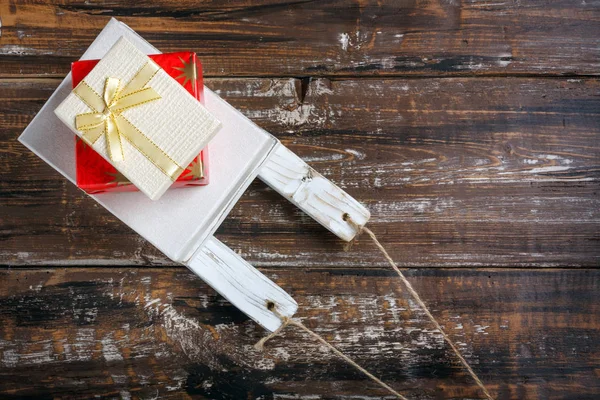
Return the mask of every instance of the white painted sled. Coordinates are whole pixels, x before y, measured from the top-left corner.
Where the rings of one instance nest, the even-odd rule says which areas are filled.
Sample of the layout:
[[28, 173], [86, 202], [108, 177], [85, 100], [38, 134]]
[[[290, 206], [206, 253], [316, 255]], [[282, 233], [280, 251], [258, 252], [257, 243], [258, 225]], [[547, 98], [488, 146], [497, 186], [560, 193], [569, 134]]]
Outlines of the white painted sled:
[[[248, 119], [209, 89], [204, 87], [206, 107], [223, 123], [223, 127], [210, 143], [211, 181], [209, 185], [192, 189], [169, 191], [157, 201], [151, 201], [141, 192], [123, 193], [106, 193], [90, 196], [173, 260], [186, 266], [247, 315], [268, 330], [273, 331], [281, 325], [280, 319], [267, 309], [267, 303], [273, 301], [282, 315], [291, 316], [297, 311], [297, 303], [283, 290], [212, 235], [254, 178], [258, 177], [275, 190], [343, 240], [351, 241], [357, 233], [356, 226], [345, 221], [344, 214], [348, 214], [357, 225], [364, 226], [370, 217], [368, 210], [334, 184], [319, 174], [275, 138]], [[73, 133], [52, 112], [70, 92], [72, 82], [69, 74], [19, 138], [22, 143], [75, 184], [75, 158]], [[123, 23], [112, 19], [84, 54], [81, 59], [100, 59], [121, 36], [125, 36], [146, 54], [161, 53]]]

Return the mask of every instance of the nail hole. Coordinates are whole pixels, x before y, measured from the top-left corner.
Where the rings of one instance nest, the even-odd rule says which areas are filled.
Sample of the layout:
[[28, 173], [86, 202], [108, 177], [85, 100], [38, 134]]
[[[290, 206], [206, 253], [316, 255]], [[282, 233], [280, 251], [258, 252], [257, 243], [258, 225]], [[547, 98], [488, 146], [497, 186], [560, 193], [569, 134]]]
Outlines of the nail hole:
[[272, 301], [267, 301], [267, 306], [268, 310], [273, 311], [275, 308], [275, 303]]
[[350, 220], [350, 215], [348, 213], [344, 213], [342, 216], [343, 221], [348, 221], [349, 218]]

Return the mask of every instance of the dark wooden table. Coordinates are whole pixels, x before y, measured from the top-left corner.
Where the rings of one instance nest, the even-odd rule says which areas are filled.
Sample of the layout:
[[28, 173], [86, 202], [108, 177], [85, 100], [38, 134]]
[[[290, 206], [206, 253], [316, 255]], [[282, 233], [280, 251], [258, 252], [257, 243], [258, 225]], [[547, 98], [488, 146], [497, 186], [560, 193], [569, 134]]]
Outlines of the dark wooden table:
[[[384, 399], [388, 394], [292, 327], [270, 342], [264, 355], [251, 346], [266, 333], [184, 268], [174, 264], [16, 142], [19, 135], [111, 16], [118, 17], [163, 51], [196, 50], [204, 65], [206, 84], [370, 208], [373, 216], [371, 226], [498, 399], [591, 399], [600, 397], [600, 209], [599, 205], [600, 113], [600, 5], [597, 1], [545, 0], [498, 1], [456, 0], [356, 1], [205, 1], [74, 1], [64, 2], [0, 0], [0, 398], [73, 398], [344, 399]], [[299, 316], [306, 324], [411, 399], [481, 398], [479, 391], [371, 243], [363, 238], [347, 253], [337, 239], [261, 183], [254, 183], [216, 234], [295, 297], [300, 305]]]

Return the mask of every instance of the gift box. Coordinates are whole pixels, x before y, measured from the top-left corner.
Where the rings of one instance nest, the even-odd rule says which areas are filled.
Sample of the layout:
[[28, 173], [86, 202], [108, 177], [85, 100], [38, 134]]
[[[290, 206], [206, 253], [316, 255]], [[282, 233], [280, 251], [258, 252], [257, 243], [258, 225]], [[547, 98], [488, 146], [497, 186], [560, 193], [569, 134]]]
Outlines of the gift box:
[[118, 172], [152, 200], [157, 200], [187, 168], [217, 132], [221, 124], [194, 96], [154, 61], [140, 51], [125, 38], [120, 38], [55, 110], [55, 114], [90, 147], [113, 166]]
[[[82, 140], [79, 136], [75, 136], [76, 164], [76, 172], [77, 186], [90, 194], [96, 194], [106, 192], [122, 192], [137, 191], [138, 189], [114, 167]], [[179, 82], [190, 94], [203, 104], [203, 91], [202, 66], [194, 52], [178, 52], [174, 53], [152, 55], [148, 56], [173, 78]], [[170, 187], [176, 188], [207, 185], [209, 181], [208, 154], [208, 147], [205, 147]], [[85, 78], [97, 64], [100, 60], [85, 60], [72, 63], [71, 71], [74, 88]]]

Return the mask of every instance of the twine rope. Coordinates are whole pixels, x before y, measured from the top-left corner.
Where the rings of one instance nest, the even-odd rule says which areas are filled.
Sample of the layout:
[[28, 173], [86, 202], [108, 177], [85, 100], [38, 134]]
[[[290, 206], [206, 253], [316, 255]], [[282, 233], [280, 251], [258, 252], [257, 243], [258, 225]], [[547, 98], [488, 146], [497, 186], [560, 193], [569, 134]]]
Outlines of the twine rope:
[[457, 347], [451, 339], [445, 332], [441, 326], [437, 321], [416, 291], [379, 241], [374, 233], [368, 228], [356, 224], [348, 214], [344, 214], [344, 219], [356, 228], [358, 232], [359, 232], [355, 238], [363, 232], [367, 233], [381, 253], [400, 278], [413, 298], [418, 304], [436, 328], [441, 334], [475, 382], [485, 395], [488, 400], [494, 400], [484, 384], [463, 356]]
[[260, 341], [255, 344], [254, 348], [262, 352], [264, 349], [264, 345], [267, 341], [280, 334], [281, 331], [289, 325], [296, 326], [307, 333], [349, 364], [364, 374], [380, 386], [396, 396], [398, 398], [402, 400], [409, 400], [368, 371], [355, 362], [324, 339], [324, 338], [307, 327], [299, 321], [285, 316], [278, 312], [274, 303], [270, 302], [268, 305], [269, 310], [279, 317], [282, 322], [279, 328], [267, 336], [263, 337]]
[[[484, 384], [471, 367], [470, 365], [462, 355], [457, 347], [431, 313], [419, 295], [410, 283], [371, 230], [363, 226], [356, 224], [347, 213], [343, 215], [343, 219], [355, 228], [358, 232], [354, 239], [347, 244], [346, 250], [349, 250], [360, 234], [366, 232], [405, 285], [413, 298], [419, 305], [436, 328], [442, 335], [444, 339], [451, 348], [475, 382], [485, 395], [488, 400], [494, 400]], [[364, 374], [380, 386], [396, 396], [400, 399], [405, 400], [409, 400], [352, 360], [328, 342], [322, 337], [307, 327], [299, 321], [288, 317], [281, 314], [277, 311], [275, 303], [269, 302], [266, 307], [277, 316], [282, 322], [279, 328], [256, 343], [254, 347], [260, 351], [264, 350], [264, 344], [268, 341], [277, 336], [289, 325], [296, 326], [307, 333], [349, 364]]]

